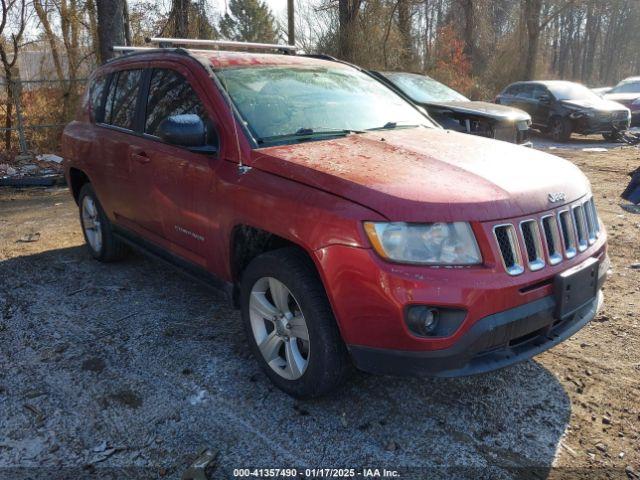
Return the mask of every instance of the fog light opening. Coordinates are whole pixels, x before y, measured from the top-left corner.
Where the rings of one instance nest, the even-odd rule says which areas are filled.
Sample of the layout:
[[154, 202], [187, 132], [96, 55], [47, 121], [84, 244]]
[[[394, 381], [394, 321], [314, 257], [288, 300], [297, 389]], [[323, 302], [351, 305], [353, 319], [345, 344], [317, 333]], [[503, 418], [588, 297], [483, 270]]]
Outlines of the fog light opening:
[[426, 336], [434, 335], [437, 330], [439, 321], [439, 313], [437, 309], [424, 306], [416, 306], [409, 309], [407, 319], [409, 328], [416, 333]]

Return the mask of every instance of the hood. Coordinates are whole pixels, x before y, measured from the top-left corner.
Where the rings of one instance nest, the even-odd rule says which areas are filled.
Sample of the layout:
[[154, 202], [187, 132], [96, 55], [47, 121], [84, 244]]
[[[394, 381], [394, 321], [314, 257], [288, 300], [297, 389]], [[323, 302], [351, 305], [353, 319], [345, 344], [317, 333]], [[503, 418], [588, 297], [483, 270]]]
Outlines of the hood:
[[252, 167], [344, 197], [372, 209], [393, 221], [423, 222], [434, 221], [485, 221], [510, 218], [547, 210], [559, 206], [548, 202], [548, 194], [563, 192], [568, 203], [590, 192], [588, 179], [572, 163], [546, 153], [500, 141], [438, 129], [416, 128], [352, 135], [334, 140], [316, 141], [253, 150]]
[[589, 99], [585, 100], [561, 100], [560, 103], [566, 106], [578, 109], [588, 109], [607, 112], [624, 110], [626, 108], [619, 103], [610, 100], [604, 99], [598, 99], [596, 100]]
[[431, 106], [436, 107], [443, 107], [451, 110], [457, 112], [485, 117], [500, 121], [515, 121], [530, 120], [531, 118], [529, 114], [519, 109], [502, 105], [479, 101], [467, 101], [465, 102], [431, 102], [427, 104], [421, 104], [427, 107]]
[[640, 98], [640, 93], [619, 93], [617, 94], [608, 94], [604, 97], [605, 99], [620, 103], [626, 106], [628, 106], [632, 103], [637, 99]]

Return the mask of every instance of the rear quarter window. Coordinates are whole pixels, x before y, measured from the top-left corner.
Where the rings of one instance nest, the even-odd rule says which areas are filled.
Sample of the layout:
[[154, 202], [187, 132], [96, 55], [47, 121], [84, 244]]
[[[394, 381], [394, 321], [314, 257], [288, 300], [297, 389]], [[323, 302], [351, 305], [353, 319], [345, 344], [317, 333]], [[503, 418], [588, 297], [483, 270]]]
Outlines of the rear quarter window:
[[103, 102], [106, 85], [109, 77], [107, 76], [102, 76], [96, 78], [91, 85], [89, 93], [90, 113], [91, 122], [102, 122], [103, 120], [102, 116], [104, 112], [103, 107]]

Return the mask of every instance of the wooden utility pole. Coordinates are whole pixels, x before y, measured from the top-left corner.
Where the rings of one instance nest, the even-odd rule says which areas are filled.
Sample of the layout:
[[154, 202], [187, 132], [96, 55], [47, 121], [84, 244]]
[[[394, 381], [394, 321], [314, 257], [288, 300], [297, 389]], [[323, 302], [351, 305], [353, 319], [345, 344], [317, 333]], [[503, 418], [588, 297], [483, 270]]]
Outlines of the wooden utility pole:
[[294, 12], [294, 0], [287, 0], [288, 24], [288, 45], [295, 45], [295, 35]]

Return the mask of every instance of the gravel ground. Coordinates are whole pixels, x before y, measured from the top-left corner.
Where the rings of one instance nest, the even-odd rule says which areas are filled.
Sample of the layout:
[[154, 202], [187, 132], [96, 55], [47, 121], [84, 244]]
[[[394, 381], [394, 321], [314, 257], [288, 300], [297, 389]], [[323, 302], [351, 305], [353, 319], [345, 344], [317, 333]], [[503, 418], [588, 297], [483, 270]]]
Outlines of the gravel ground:
[[[557, 477], [579, 468], [590, 474], [605, 466], [619, 478], [633, 478], [640, 469], [640, 355], [637, 312], [640, 301], [640, 271], [628, 267], [639, 260], [640, 216], [624, 212], [617, 203], [626, 172], [639, 163], [637, 150], [619, 147], [614, 154], [574, 152], [567, 154], [591, 176], [605, 223], [612, 229], [611, 251], [615, 272], [606, 292], [608, 305], [599, 318], [567, 342], [533, 360], [492, 374], [460, 379], [401, 379], [355, 374], [348, 384], [329, 398], [299, 403], [271, 386], [248, 353], [238, 312], [229, 307], [222, 295], [165, 266], [134, 254], [122, 263], [106, 265], [93, 261], [83, 247], [76, 207], [66, 189], [0, 189], [0, 435], [0, 478], [56, 478], [116, 472], [114, 478], [179, 478], [204, 447], [216, 452], [211, 478], [226, 478], [233, 467], [412, 467], [402, 478], [451, 477], [455, 466], [457, 477], [513, 478], [522, 476], [522, 468], [539, 468], [533, 478]], [[127, 477], [121, 467], [131, 467]]]

